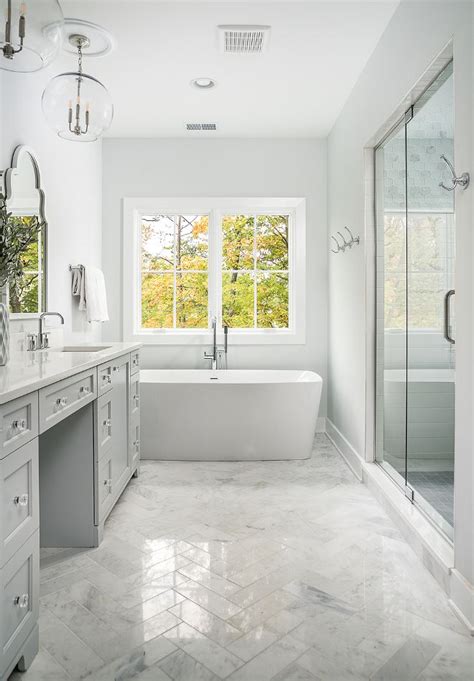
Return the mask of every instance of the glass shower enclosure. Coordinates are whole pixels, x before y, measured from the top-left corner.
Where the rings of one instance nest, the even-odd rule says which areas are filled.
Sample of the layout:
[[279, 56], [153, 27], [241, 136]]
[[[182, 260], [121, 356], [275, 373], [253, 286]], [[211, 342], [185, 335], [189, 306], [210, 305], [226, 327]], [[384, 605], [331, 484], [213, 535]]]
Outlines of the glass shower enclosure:
[[454, 148], [453, 68], [451, 61], [375, 150], [376, 181], [376, 460], [400, 486], [411, 500], [422, 508], [444, 533], [453, 537], [455, 343], [455, 217], [454, 192], [449, 190]]

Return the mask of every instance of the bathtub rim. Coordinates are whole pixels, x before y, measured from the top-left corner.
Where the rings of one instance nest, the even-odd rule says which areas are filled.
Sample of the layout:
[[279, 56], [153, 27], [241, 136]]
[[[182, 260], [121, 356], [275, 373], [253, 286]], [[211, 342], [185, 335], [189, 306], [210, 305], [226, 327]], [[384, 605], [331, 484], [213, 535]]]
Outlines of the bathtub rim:
[[144, 385], [158, 384], [163, 385], [205, 385], [209, 384], [220, 385], [288, 385], [323, 384], [323, 378], [315, 372], [310, 370], [282, 369], [232, 369], [215, 371], [207, 369], [140, 369], [140, 382]]

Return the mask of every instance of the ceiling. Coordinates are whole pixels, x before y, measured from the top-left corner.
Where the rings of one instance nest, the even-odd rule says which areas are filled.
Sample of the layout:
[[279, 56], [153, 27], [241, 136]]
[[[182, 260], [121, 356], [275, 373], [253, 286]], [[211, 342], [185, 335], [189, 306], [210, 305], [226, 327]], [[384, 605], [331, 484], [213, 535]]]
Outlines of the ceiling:
[[[397, 6], [399, 1], [379, 0], [364, 2], [340, 0], [296, 2], [276, 0], [201, 2], [135, 0], [126, 2], [113, 0], [62, 0], [65, 16], [90, 20], [107, 28], [115, 37], [116, 49], [106, 57], [85, 59], [85, 70], [103, 81], [110, 90], [115, 106], [115, 116], [108, 137], [320, 137], [328, 134], [350, 92]], [[272, 26], [269, 47], [265, 54], [251, 55], [221, 54], [218, 48], [216, 27], [220, 24], [268, 24]], [[186, 122], [217, 122], [217, 132], [186, 132]], [[218, 87], [203, 92], [189, 86], [192, 80], [204, 76], [213, 77]], [[74, 64], [72, 56], [60, 60], [70, 68]]]

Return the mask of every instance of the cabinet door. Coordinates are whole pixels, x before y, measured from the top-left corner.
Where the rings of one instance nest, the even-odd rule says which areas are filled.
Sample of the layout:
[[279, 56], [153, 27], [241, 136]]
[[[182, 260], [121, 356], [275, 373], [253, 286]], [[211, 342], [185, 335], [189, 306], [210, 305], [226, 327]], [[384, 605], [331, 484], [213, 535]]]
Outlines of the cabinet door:
[[7, 562], [39, 525], [39, 493], [38, 470], [38, 439], [34, 439], [7, 457], [0, 461], [0, 567]]
[[34, 627], [38, 619], [39, 609], [39, 534], [37, 530], [0, 571], [0, 678], [4, 679], [3, 672], [10, 663], [12, 658], [26, 639]]
[[112, 471], [113, 487], [115, 491], [119, 492], [130, 472], [130, 466], [128, 446], [129, 440], [129, 410], [130, 388], [130, 356], [126, 355], [115, 360], [112, 367], [113, 375], [112, 404], [111, 414], [112, 464]]

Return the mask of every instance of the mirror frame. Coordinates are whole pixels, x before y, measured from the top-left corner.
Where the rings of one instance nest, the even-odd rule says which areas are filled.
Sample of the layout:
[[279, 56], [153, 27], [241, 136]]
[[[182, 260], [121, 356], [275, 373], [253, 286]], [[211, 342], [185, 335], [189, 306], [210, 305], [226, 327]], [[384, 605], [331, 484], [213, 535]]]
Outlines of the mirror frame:
[[[45, 194], [41, 187], [41, 176], [38, 161], [32, 148], [26, 145], [18, 145], [13, 152], [11, 162], [11, 166], [2, 173], [3, 177], [3, 193], [8, 206], [8, 201], [13, 199], [13, 175], [18, 169], [19, 164], [24, 156], [28, 156], [33, 167], [35, 183], [35, 188], [38, 192], [39, 200], [38, 214], [41, 221], [45, 223], [44, 234], [44, 252], [45, 254], [43, 270], [44, 274], [44, 282], [42, 300], [43, 311], [47, 311], [48, 285], [48, 265], [47, 261], [48, 243], [48, 222], [45, 213]], [[34, 319], [39, 317], [41, 312], [36, 313], [10, 313], [10, 319], [26, 319], [30, 318]]]

